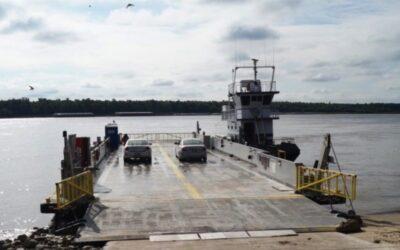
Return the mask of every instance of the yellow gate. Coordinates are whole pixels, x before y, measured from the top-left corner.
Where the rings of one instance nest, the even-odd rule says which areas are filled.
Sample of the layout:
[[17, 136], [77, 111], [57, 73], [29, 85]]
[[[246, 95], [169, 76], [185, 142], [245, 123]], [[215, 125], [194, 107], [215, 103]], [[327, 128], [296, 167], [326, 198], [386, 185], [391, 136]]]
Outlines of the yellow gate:
[[61, 209], [84, 197], [90, 196], [89, 197], [93, 196], [93, 177], [91, 171], [87, 171], [71, 177], [65, 179], [60, 182], [56, 183], [56, 191], [57, 209]]
[[300, 191], [309, 190], [321, 193], [330, 196], [337, 196], [352, 200], [356, 200], [356, 188], [357, 176], [353, 174], [347, 174], [336, 171], [313, 168], [302, 166], [297, 166], [297, 172], [296, 191]]

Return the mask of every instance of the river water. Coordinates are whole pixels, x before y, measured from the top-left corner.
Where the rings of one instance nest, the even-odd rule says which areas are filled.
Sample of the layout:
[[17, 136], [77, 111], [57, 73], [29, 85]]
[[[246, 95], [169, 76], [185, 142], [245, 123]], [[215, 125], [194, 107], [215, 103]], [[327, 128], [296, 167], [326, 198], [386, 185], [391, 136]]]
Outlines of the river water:
[[[151, 116], [149, 117], [101, 117], [79, 118], [40, 118], [18, 119], [0, 119], [0, 238], [11, 237], [16, 234], [23, 233], [34, 226], [46, 226], [52, 216], [39, 214], [39, 205], [55, 188], [54, 183], [60, 179], [60, 161], [62, 157], [63, 140], [62, 135], [63, 130], [82, 136], [90, 136], [93, 140], [97, 136], [104, 136], [104, 125], [114, 120], [118, 123], [120, 132], [190, 132], [195, 130], [195, 122], [199, 121], [203, 130], [210, 134], [225, 134], [226, 124], [219, 116]], [[337, 114], [333, 115], [315, 114], [313, 115], [282, 115], [274, 124], [275, 137], [287, 136], [294, 137], [301, 150], [301, 155], [297, 161], [311, 166], [319, 154], [324, 133], [331, 133], [334, 147], [344, 171], [358, 174], [358, 198], [355, 204], [357, 212], [362, 214], [400, 211], [400, 115], [374, 115]]]

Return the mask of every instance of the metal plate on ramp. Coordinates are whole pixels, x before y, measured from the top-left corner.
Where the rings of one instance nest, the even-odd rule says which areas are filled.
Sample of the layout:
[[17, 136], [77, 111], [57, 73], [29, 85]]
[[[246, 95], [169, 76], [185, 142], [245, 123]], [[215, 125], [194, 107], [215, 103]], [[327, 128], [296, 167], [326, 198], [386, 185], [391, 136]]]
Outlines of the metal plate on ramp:
[[251, 237], [271, 237], [288, 236], [296, 236], [297, 234], [295, 231], [291, 230], [263, 230], [261, 231], [248, 231], [248, 233], [250, 236]]
[[250, 236], [244, 231], [240, 231], [236, 232], [220, 232], [204, 233], [200, 233], [200, 238], [203, 240], [222, 239], [228, 239], [243, 238], [247, 238]]
[[169, 241], [177, 241], [194, 240], [198, 240], [200, 239], [198, 235], [199, 234], [174, 234], [172, 235], [150, 235], [149, 240], [154, 242]]

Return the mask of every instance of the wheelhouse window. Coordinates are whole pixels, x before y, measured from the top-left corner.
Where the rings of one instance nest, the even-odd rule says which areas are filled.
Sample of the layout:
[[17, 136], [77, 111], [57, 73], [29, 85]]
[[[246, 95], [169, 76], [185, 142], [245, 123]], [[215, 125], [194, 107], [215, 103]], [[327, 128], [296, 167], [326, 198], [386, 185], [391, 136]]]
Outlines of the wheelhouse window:
[[262, 104], [265, 105], [269, 105], [271, 102], [271, 97], [267, 95], [264, 95], [262, 100]]
[[244, 106], [250, 105], [250, 96], [241, 96], [241, 104]]
[[262, 96], [260, 95], [256, 95], [258, 96], [252, 96], [251, 101], [254, 102], [261, 102], [262, 100]]

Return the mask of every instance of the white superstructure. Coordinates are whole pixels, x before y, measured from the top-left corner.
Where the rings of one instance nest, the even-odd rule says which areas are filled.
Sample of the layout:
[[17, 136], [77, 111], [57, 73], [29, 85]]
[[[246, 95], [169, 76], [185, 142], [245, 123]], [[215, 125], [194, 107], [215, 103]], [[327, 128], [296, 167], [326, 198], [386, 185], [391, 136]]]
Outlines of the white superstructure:
[[[271, 108], [271, 103], [275, 94], [280, 93], [276, 90], [275, 73], [275, 66], [257, 66], [258, 59], [253, 59], [253, 66], [247, 66], [235, 67], [232, 72], [233, 74], [233, 82], [229, 85], [228, 104], [223, 106], [222, 115], [223, 119], [227, 120], [228, 134], [231, 140], [260, 148], [265, 148], [273, 144], [273, 120], [280, 118]], [[239, 79], [238, 74], [239, 71], [248, 71], [253, 70], [253, 79]], [[269, 71], [270, 79], [259, 79], [258, 76], [260, 70]]]

